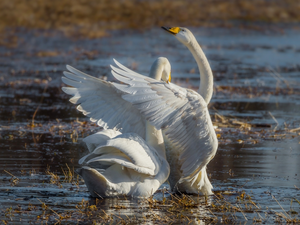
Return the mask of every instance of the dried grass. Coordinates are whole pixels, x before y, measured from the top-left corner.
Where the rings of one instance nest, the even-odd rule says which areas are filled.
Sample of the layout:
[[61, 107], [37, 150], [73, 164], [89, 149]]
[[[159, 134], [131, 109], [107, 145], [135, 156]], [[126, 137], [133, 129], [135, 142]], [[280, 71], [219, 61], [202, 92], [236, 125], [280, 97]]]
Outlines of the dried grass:
[[[237, 194], [232, 193], [227, 194], [219, 192], [214, 195], [214, 197], [210, 197], [210, 204], [207, 200], [207, 197], [169, 194], [169, 197], [160, 200], [156, 200], [151, 197], [147, 199], [138, 201], [138, 207], [127, 204], [120, 199], [114, 202], [117, 203], [109, 208], [113, 209], [104, 211], [101, 206], [106, 200], [96, 199], [95, 204], [91, 204], [91, 202], [83, 200], [77, 203], [74, 210], [64, 213], [57, 213], [40, 200], [38, 200], [42, 203], [41, 208], [44, 212], [43, 215], [36, 218], [41, 222], [47, 222], [55, 221], [58, 223], [69, 221], [85, 222], [90, 221], [94, 223], [116, 223], [125, 224], [132, 223], [136, 224], [143, 223], [184, 223], [188, 224], [196, 221], [200, 221], [212, 224], [223, 223], [231, 224], [249, 220], [248, 215], [254, 223], [265, 223], [266, 221], [292, 223], [300, 223], [299, 218], [288, 214], [282, 207], [279, 201], [273, 195], [272, 197], [282, 209], [282, 213], [273, 210], [263, 209], [252, 200], [251, 196], [243, 191]], [[132, 214], [129, 216], [122, 213], [129, 210]], [[256, 213], [258, 217], [252, 216]], [[236, 194], [238, 196], [234, 200]], [[298, 214], [295, 210], [294, 214]], [[224, 196], [225, 194], [229, 197]]]

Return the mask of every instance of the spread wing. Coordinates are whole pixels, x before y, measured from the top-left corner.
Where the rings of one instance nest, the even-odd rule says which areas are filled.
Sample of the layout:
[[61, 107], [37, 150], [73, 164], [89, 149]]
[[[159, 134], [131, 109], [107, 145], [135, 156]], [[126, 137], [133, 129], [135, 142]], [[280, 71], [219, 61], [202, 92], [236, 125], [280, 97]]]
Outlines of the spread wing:
[[[116, 90], [112, 83], [90, 76], [70, 66], [67, 66], [68, 72], [64, 72], [64, 75], [61, 80], [66, 84], [73, 87], [63, 87], [62, 89], [65, 93], [73, 96], [70, 100], [71, 103], [78, 104], [77, 109], [90, 118], [91, 121], [96, 123], [105, 129], [114, 129], [121, 130], [123, 133], [132, 132], [136, 133], [143, 138], [145, 137], [145, 123], [142, 115], [131, 103], [123, 99], [120, 91]], [[132, 72], [133, 75], [138, 76], [143, 76], [136, 73]]]
[[136, 77], [131, 75], [128, 71], [124, 69], [116, 62], [122, 69], [117, 69], [113, 67], [112, 75], [118, 80], [128, 85], [113, 83], [114, 86], [123, 93], [122, 97], [136, 107], [149, 122], [158, 129], [164, 129], [166, 134], [172, 145], [180, 150], [180, 161], [182, 173], [182, 179], [189, 180], [195, 180], [200, 171], [212, 158], [215, 154], [217, 149], [217, 138], [211, 121], [206, 102], [198, 93], [192, 90], [182, 88], [174, 84], [161, 82], [148, 77]]

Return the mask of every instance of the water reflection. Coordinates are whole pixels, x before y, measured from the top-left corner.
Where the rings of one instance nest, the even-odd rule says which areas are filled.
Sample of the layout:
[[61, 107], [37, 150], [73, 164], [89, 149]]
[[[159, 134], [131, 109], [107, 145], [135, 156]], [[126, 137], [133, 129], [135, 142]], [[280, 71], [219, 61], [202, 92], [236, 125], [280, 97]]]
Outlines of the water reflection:
[[209, 170], [212, 174], [212, 178], [218, 180], [223, 181], [235, 179], [249, 179], [252, 186], [283, 187], [287, 187], [291, 188], [295, 185], [300, 186], [300, 179], [299, 175], [300, 167], [299, 163], [300, 158], [300, 154], [298, 150], [299, 146], [299, 138], [290, 140], [284, 141], [267, 141], [261, 144], [254, 145], [235, 144], [221, 145], [219, 151], [214, 160], [210, 163]]
[[[162, 222], [167, 223], [174, 222], [173, 219], [175, 218], [170, 218], [169, 209], [173, 207], [172, 205], [173, 203], [175, 208], [177, 207], [174, 205], [179, 203], [168, 201], [164, 204], [158, 204], [153, 201], [155, 198], [158, 202], [163, 200], [162, 196], [158, 197], [159, 194], [155, 194], [153, 198], [153, 199], [142, 199], [122, 198], [108, 198], [99, 200], [94, 198], [89, 200], [89, 205], [94, 205], [98, 208], [105, 211], [106, 214], [112, 215], [117, 218], [121, 218], [126, 219], [130, 218], [134, 223], [134, 221], [147, 222], [147, 224], [155, 224], [158, 222]], [[178, 208], [179, 211], [177, 213], [190, 217], [192, 212], [192, 216], [189, 221], [192, 224], [205, 224], [205, 222], [199, 218], [205, 218], [212, 215], [205, 206], [209, 205], [213, 200], [210, 196], [205, 204], [205, 197], [193, 196], [188, 196], [191, 200], [198, 203], [199, 205], [198, 207], [194, 207], [190, 209], [182, 209]], [[170, 198], [169, 194], [165, 193], [163, 197]]]

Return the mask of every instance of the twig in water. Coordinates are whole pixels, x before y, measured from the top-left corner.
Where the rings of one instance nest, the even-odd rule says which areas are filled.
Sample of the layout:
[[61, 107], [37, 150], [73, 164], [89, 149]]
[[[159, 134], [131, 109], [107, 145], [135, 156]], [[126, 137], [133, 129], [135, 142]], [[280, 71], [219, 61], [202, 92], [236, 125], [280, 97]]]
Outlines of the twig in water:
[[12, 186], [14, 186], [19, 183], [20, 179], [15, 176], [9, 172], [5, 170], [4, 169], [5, 172], [12, 176], [12, 178], [10, 180]]
[[13, 177], [15, 177], [16, 179], [20, 179], [16, 177], [16, 176], [5, 170], [3, 171], [5, 172], [12, 176]]
[[248, 180], [239, 188], [243, 188], [250, 180]]
[[94, 192], [99, 198], [103, 199], [103, 197], [101, 195], [94, 191]]
[[275, 117], [274, 117], [270, 111], [268, 112], [269, 114], [276, 123], [277, 124], [275, 128], [274, 127], [274, 131], [275, 131], [279, 124]]
[[298, 201], [299, 206], [300, 205], [300, 201], [295, 198], [293, 198], [297, 203]]
[[48, 82], [47, 82], [44, 88], [41, 99], [38, 106], [37, 107], [32, 117], [31, 127], [32, 129], [32, 136], [34, 143], [34, 145], [36, 145], [37, 141], [35, 137], [34, 136], [33, 130], [35, 126], [34, 123], [35, 117], [37, 113], [37, 112], [40, 107], [42, 103], [44, 98], [44, 94], [46, 91], [48, 86]]
[[271, 195], [272, 197], [278, 204], [287, 216], [287, 217], [291, 219], [291, 217], [289, 216], [281, 205], [273, 195]]
[[300, 127], [292, 129], [291, 128], [290, 132], [295, 132], [300, 130]]
[[237, 204], [236, 205], [238, 210], [239, 208], [239, 210], [242, 214], [244, 217], [247, 222], [248, 220], [244, 213], [243, 212], [242, 208]]

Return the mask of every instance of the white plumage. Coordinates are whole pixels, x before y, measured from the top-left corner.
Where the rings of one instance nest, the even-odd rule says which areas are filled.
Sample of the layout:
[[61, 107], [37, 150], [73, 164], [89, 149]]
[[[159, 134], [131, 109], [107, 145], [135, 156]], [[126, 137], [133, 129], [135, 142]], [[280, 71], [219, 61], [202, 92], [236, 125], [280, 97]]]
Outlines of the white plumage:
[[141, 137], [134, 133], [129, 133], [123, 134], [118, 131], [108, 129], [89, 136], [82, 140], [88, 146], [89, 154], [80, 159], [79, 164], [83, 166], [78, 172], [83, 178], [92, 196], [97, 197], [109, 197], [126, 195], [136, 197], [149, 197], [165, 182], [169, 174], [169, 166], [164, 155], [160, 155], [158, 151], [148, 144]]
[[138, 110], [132, 107], [132, 104], [125, 101], [121, 98], [121, 93], [115, 90], [111, 83], [88, 75], [70, 66], [66, 66], [69, 72], [64, 72], [65, 77], [62, 77], [62, 81], [66, 84], [73, 87], [63, 87], [62, 89], [65, 93], [73, 96], [70, 100], [71, 103], [78, 104], [77, 109], [90, 118], [90, 120], [105, 129], [112, 128], [121, 129], [123, 133], [131, 132], [136, 133], [143, 138], [145, 138], [145, 122], [142, 116]]
[[[163, 128], [164, 134], [164, 141], [162, 137], [146, 142], [156, 149], [166, 143], [167, 151], [167, 159], [171, 169], [169, 180], [172, 190], [189, 193], [212, 194], [212, 187], [206, 172], [206, 167], [217, 151], [218, 141], [210, 117], [207, 106], [212, 96], [213, 86], [213, 77], [208, 61], [192, 33], [186, 28], [173, 27], [164, 29], [171, 33], [191, 51], [199, 67], [201, 83], [198, 92], [180, 87], [171, 83], [159, 81], [152, 78], [143, 76], [125, 67], [116, 61], [115, 62], [119, 68], [112, 66], [112, 73], [115, 78], [124, 84], [106, 82], [82, 73], [68, 66], [72, 74], [65, 72], [64, 82], [75, 87], [76, 91], [63, 88], [65, 92], [74, 96], [71, 100], [72, 103], [81, 103], [78, 109], [88, 116], [100, 126], [117, 129], [121, 128], [123, 133], [133, 132], [144, 138], [146, 129], [144, 118], [159, 131]], [[164, 81], [168, 81], [168, 74], [162, 73], [158, 66], [153, 66], [151, 70], [153, 74], [160, 74]]]
[[[165, 134], [172, 146], [167, 153], [168, 160], [176, 162], [177, 168], [171, 167], [171, 171], [176, 171], [176, 176], [180, 179], [178, 185], [182, 183], [186, 186], [185, 181], [193, 186], [195, 184], [198, 193], [199, 182], [205, 194], [210, 194], [209, 189], [204, 191], [203, 187], [208, 180], [204, 180], [206, 173], [206, 166], [215, 154], [217, 141], [208, 110], [207, 105], [201, 95], [194, 91], [189, 89], [184, 89], [174, 84], [161, 82], [157, 82], [156, 80], [146, 77], [143, 79], [134, 79], [128, 74], [123, 73], [119, 71], [120, 75], [115, 76], [116, 80], [121, 75], [130, 79], [130, 85], [113, 83], [113, 85], [124, 93], [122, 97], [127, 101], [132, 103], [150, 123], [158, 129], [163, 129]], [[135, 87], [143, 86], [143, 92], [150, 93], [146, 95], [141, 94]], [[186, 188], [178, 191], [187, 192], [196, 192]]]
[[[121, 96], [122, 92], [117, 90], [112, 84], [85, 74], [67, 65], [67, 69], [71, 72], [64, 72], [63, 82], [74, 87], [63, 87], [63, 91], [74, 96], [69, 100], [75, 104], [80, 104], [77, 108], [99, 125], [104, 127], [105, 130], [89, 136], [83, 139], [90, 153], [79, 160], [79, 164], [83, 166], [78, 172], [83, 178], [92, 196], [97, 197], [109, 197], [125, 195], [135, 197], [149, 197], [167, 180], [170, 170], [166, 157], [162, 133], [143, 119], [138, 110], [133, 108], [131, 103], [126, 102]], [[150, 76], [158, 80], [162, 77], [167, 82], [171, 68], [167, 59], [163, 58], [158, 58], [154, 63], [150, 72]], [[123, 132], [128, 132], [123, 134], [115, 129], [122, 127]], [[132, 74], [135, 79], [141, 79], [139, 75]], [[134, 130], [137, 133], [127, 133]]]
[[[198, 92], [188, 89], [182, 88], [174, 84], [158, 82], [150, 78], [144, 77], [144, 79], [135, 79], [127, 69], [126, 72], [117, 69], [113, 74], [116, 79], [122, 78], [122, 82], [129, 85], [117, 84], [112, 84], [119, 90], [126, 93], [122, 96], [126, 101], [131, 102], [150, 123], [158, 129], [163, 129], [167, 146], [167, 157], [171, 170], [169, 181], [174, 191], [193, 193], [212, 194], [212, 186], [208, 178], [206, 171], [206, 166], [216, 153], [218, 145], [217, 139], [208, 110], [207, 105], [211, 99], [213, 87], [213, 79], [211, 70], [208, 62], [202, 50], [191, 32], [185, 28], [173, 27], [175, 28], [163, 28], [174, 35], [181, 42], [188, 47], [197, 62], [200, 72], [201, 83]], [[143, 87], [143, 92], [147, 92], [147, 94], [142, 93], [135, 87]]]

